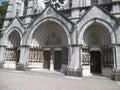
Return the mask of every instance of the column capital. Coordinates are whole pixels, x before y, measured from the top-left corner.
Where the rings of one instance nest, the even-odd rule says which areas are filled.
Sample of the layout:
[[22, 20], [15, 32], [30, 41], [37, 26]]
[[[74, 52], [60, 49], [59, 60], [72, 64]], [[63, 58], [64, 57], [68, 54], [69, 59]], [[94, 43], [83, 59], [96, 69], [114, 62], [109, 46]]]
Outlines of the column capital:
[[20, 47], [25, 48], [29, 48], [31, 46], [27, 45], [20, 45]]
[[82, 47], [84, 45], [73, 44], [68, 46], [72, 47]]
[[114, 47], [115, 46], [120, 46], [120, 44], [119, 43], [115, 43], [110, 45]]
[[6, 48], [8, 46], [4, 45], [0, 45], [0, 47], [5, 47]]

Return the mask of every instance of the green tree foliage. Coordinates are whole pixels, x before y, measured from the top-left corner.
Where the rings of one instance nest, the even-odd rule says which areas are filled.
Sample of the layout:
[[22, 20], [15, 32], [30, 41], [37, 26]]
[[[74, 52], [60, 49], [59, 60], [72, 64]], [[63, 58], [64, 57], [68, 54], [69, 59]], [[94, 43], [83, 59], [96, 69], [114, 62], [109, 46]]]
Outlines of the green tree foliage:
[[2, 2], [2, 5], [0, 7], [0, 28], [2, 28], [5, 17], [8, 5], [8, 1], [6, 1]]

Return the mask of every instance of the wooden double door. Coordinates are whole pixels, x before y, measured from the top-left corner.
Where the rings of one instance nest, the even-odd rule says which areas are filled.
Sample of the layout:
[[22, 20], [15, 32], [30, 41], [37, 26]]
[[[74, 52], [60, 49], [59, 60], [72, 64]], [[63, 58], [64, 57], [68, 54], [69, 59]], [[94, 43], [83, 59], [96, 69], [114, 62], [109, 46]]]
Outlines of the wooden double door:
[[90, 53], [91, 61], [90, 59], [91, 63], [91, 73], [101, 73], [101, 52], [99, 51], [91, 51]]
[[[51, 51], [44, 51], [44, 61], [43, 68], [48, 69], [50, 68], [50, 63], [51, 57], [53, 57], [52, 60], [53, 58], [54, 66], [54, 70], [60, 70], [62, 65], [62, 51], [54, 51], [54, 53], [51, 53]], [[51, 56], [51, 55], [52, 55], [53, 56]]]

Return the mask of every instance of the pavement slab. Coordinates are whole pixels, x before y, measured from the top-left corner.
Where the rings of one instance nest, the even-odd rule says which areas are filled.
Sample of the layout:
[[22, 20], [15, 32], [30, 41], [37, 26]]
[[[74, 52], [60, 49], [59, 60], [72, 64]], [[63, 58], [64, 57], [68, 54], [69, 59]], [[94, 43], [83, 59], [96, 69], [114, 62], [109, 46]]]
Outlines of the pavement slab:
[[76, 77], [72, 77], [66, 76], [58, 72], [56, 73], [57, 72], [50, 73], [52, 72], [35, 72], [29, 71], [23, 72], [25, 71], [10, 70], [4, 69], [0, 69], [0, 90], [120, 90], [120, 86], [119, 82], [117, 82], [113, 81], [108, 78], [103, 77], [99, 76], [100, 77], [96, 76], [80, 78]]

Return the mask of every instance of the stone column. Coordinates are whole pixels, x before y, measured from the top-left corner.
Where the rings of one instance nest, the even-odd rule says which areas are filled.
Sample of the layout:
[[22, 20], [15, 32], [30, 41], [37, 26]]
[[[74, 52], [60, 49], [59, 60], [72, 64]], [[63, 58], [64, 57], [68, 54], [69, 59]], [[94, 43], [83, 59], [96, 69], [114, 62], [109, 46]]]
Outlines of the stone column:
[[116, 47], [113, 46], [113, 53], [112, 51], [113, 55], [113, 60], [114, 66], [112, 67], [117, 68], [116, 55]]
[[54, 64], [52, 59], [51, 57], [50, 64], [50, 71], [54, 71]]
[[69, 57], [68, 64], [67, 75], [74, 76], [82, 76], [81, 62], [81, 57], [80, 53], [81, 55], [80, 50], [81, 48], [77, 45], [73, 45], [75, 46], [69, 46]]
[[4, 68], [3, 67], [5, 56], [6, 46], [0, 46], [0, 68]]
[[115, 17], [120, 17], [120, 13], [119, 15], [120, 11], [120, 4], [119, 3], [115, 3], [115, 1], [112, 2], [114, 2], [112, 6], [112, 13], [113, 13]]
[[26, 68], [29, 56], [29, 46], [21, 46], [20, 49], [20, 55], [19, 62], [16, 67], [17, 70], [26, 70]]
[[115, 49], [116, 47], [116, 59], [117, 69], [120, 69], [120, 46], [116, 46]]
[[28, 2], [27, 13], [25, 20], [25, 27], [27, 27], [31, 22], [32, 17], [29, 15], [33, 15], [34, 13], [33, 6], [34, 2], [35, 1], [31, 0]]
[[54, 49], [51, 49], [51, 53], [50, 60], [50, 71], [54, 71]]
[[115, 45], [114, 48], [114, 60], [115, 58], [114, 62], [114, 66], [112, 79], [117, 80], [115, 81], [120, 81], [120, 45]]
[[[72, 0], [72, 7], [70, 8], [75, 8], [71, 10], [71, 17], [74, 18], [74, 20], [71, 21], [76, 22], [78, 20], [80, 11], [77, 7], [79, 7], [79, 4], [80, 0]], [[75, 18], [76, 18], [77, 19], [75, 19]]]

